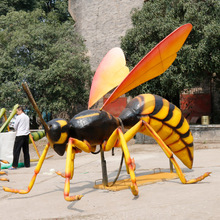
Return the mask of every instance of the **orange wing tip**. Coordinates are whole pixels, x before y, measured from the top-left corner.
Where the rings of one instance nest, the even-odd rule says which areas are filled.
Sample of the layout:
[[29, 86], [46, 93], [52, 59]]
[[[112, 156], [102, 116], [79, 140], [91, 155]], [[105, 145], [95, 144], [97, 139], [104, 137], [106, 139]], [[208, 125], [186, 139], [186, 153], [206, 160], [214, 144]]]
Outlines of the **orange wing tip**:
[[165, 72], [168, 67], [172, 64], [176, 57], [176, 54], [181, 48], [189, 34], [192, 29], [192, 24], [185, 24], [175, 30], [165, 38], [150, 51], [132, 70], [128, 75], [122, 82], [114, 91], [104, 104], [101, 109], [106, 105], [113, 101], [117, 98], [134, 88], [156, 77]]
[[90, 93], [88, 108], [92, 107], [94, 104], [108, 92], [120, 84], [123, 79], [128, 75], [129, 71], [128, 67], [126, 66], [126, 62], [124, 54], [121, 48], [117, 47], [115, 47], [110, 50], [105, 56], [98, 67], [95, 74], [93, 79], [91, 88]]

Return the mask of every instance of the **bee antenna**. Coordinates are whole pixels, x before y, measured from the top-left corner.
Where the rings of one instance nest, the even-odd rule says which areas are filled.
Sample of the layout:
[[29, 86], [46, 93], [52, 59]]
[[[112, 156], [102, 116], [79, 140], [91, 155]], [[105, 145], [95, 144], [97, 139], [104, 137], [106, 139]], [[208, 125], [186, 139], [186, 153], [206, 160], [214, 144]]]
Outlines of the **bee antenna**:
[[29, 88], [27, 82], [23, 83], [22, 82], [22, 86], [24, 90], [27, 95], [29, 100], [31, 103], [33, 107], [37, 113], [40, 119], [41, 123], [42, 123], [47, 134], [48, 134], [49, 130], [49, 128], [45, 121], [44, 120], [40, 111], [35, 101]]

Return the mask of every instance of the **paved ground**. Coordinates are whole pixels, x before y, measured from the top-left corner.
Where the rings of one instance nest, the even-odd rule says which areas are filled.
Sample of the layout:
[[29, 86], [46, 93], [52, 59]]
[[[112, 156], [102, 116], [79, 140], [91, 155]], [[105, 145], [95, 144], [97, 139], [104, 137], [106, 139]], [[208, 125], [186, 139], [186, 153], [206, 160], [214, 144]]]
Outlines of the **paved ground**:
[[[194, 165], [192, 170], [185, 168], [180, 161], [180, 166], [182, 167], [187, 179], [195, 178], [207, 171], [212, 172], [212, 175], [201, 182], [196, 184], [186, 185], [181, 184], [180, 180], [176, 179], [139, 187], [139, 198], [134, 198], [129, 190], [124, 190], [116, 192], [94, 189], [93, 186], [95, 181], [101, 178], [100, 154], [96, 155], [83, 153], [76, 155], [75, 166], [75, 174], [71, 184], [71, 195], [78, 194], [83, 194], [84, 196], [80, 201], [74, 202], [66, 202], [63, 197], [64, 179], [53, 173], [53, 169], [63, 171], [65, 167], [65, 157], [58, 157], [51, 149], [49, 153], [55, 156], [46, 160], [32, 190], [29, 194], [23, 195], [7, 193], [0, 189], [0, 213], [1, 219], [97, 219], [133, 219], [137, 220], [148, 219], [176, 219], [180, 220], [199, 219], [209, 220], [220, 219], [220, 144], [216, 144], [208, 145], [204, 143], [196, 145]], [[148, 173], [152, 173], [153, 168], [160, 168], [164, 171], [168, 171], [169, 165], [168, 160], [160, 148], [156, 145], [129, 145], [131, 156], [135, 158], [137, 168], [136, 175], [142, 175]], [[15, 171], [8, 170], [8, 177], [11, 182], [0, 182], [0, 186], [6, 186], [16, 188], [22, 188], [26, 189], [33, 174], [36, 162], [32, 162], [31, 168], [21, 168]], [[120, 162], [121, 152], [118, 150], [113, 158], [109, 151], [105, 154], [107, 162], [109, 178], [110, 181], [114, 179]], [[123, 168], [121, 178], [128, 178], [124, 165]], [[38, 156], [32, 151], [32, 158]]]

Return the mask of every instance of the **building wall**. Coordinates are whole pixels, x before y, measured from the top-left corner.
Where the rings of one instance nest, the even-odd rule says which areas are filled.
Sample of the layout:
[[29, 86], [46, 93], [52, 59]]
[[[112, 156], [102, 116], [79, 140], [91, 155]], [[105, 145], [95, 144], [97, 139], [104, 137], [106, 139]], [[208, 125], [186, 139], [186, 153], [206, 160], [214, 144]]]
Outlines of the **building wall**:
[[220, 124], [220, 94], [218, 86], [216, 84], [218, 79], [214, 79], [214, 77], [211, 83], [211, 87], [212, 99], [211, 101], [212, 107], [211, 122], [216, 124]]
[[131, 16], [131, 12], [133, 8], [141, 8], [145, 0], [79, 0], [69, 0], [69, 11], [76, 23], [76, 29], [83, 37], [89, 53], [91, 66], [95, 71], [102, 59], [109, 50], [114, 47], [120, 47], [120, 38], [125, 35], [127, 30], [132, 27]]
[[202, 117], [203, 116], [211, 116], [211, 94], [209, 93], [203, 93], [199, 94], [181, 94], [180, 97], [180, 108], [182, 111], [184, 116], [187, 120], [189, 122], [193, 124], [199, 123], [200, 125]]

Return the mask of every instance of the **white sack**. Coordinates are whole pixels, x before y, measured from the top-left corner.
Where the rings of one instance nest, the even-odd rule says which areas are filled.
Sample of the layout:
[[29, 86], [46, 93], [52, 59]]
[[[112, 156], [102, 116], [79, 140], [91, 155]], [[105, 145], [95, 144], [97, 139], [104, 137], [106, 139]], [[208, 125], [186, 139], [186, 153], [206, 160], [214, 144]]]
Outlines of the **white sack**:
[[[13, 151], [14, 143], [16, 135], [16, 132], [2, 132], [4, 133], [0, 133], [0, 159], [6, 160], [10, 163], [14, 162], [13, 161]], [[20, 155], [19, 159], [19, 163], [23, 163], [24, 161], [23, 152], [22, 149]]]

